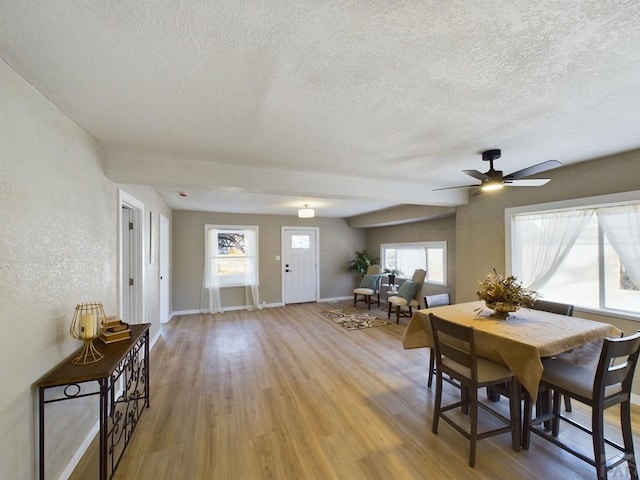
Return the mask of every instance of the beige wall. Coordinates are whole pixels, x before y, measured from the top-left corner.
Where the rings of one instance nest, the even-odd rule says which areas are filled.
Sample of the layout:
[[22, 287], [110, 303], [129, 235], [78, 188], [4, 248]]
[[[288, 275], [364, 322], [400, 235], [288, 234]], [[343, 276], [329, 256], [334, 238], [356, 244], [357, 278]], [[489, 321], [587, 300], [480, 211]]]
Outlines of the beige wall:
[[[276, 256], [281, 255], [281, 226], [319, 227], [319, 255], [320, 299], [327, 299], [351, 295], [353, 284], [353, 276], [346, 271], [348, 262], [356, 250], [364, 248], [365, 242], [365, 231], [350, 228], [344, 219], [323, 218], [303, 219], [291, 216], [260, 215], [186, 211], [173, 211], [173, 310], [177, 312], [199, 310], [204, 258], [204, 224], [235, 225], [255, 225], [259, 226], [260, 299], [268, 304], [277, 304], [282, 301], [281, 282], [281, 262], [276, 260]], [[221, 298], [223, 308], [228, 307], [243, 306], [245, 302], [243, 292], [238, 289], [222, 289]]]
[[[457, 302], [475, 301], [478, 282], [494, 267], [501, 273], [505, 268], [505, 232], [504, 209], [512, 207], [622, 192], [640, 190], [640, 150], [637, 150], [571, 166], [564, 167], [547, 173], [552, 182], [542, 187], [530, 188], [509, 188], [492, 194], [473, 196], [468, 206], [458, 207], [456, 219], [456, 245], [457, 279], [456, 284]], [[614, 324], [628, 334], [636, 332], [640, 326], [638, 322], [609, 316], [593, 315], [576, 309], [575, 315]], [[640, 395], [640, 379], [636, 378], [634, 385], [634, 392]]]
[[[380, 245], [384, 243], [409, 242], [447, 241], [447, 261], [448, 265], [447, 278], [448, 283], [445, 287], [427, 284], [423, 291], [424, 295], [430, 295], [440, 293], [449, 293], [453, 302], [457, 296], [455, 291], [456, 281], [456, 220], [454, 215], [439, 219], [384, 227], [367, 229], [367, 249], [371, 255], [376, 258], [380, 256]], [[411, 276], [413, 272], [403, 272], [405, 276]]]
[[475, 300], [478, 280], [482, 279], [494, 267], [501, 273], [505, 268], [505, 229], [504, 212], [505, 208], [601, 195], [629, 191], [640, 190], [640, 150], [637, 150], [571, 166], [564, 167], [545, 173], [552, 181], [543, 187], [525, 188], [506, 188], [493, 194], [484, 194], [470, 197], [470, 204], [457, 209], [456, 222], [457, 300], [461, 302]]
[[[80, 342], [70, 337], [69, 327], [77, 302], [102, 301], [107, 314], [116, 314], [118, 310], [118, 186], [106, 178], [104, 171], [104, 150], [99, 144], [4, 63], [0, 61], [0, 250], [0, 364], [0, 478], [18, 480], [36, 478], [38, 461], [37, 438], [38, 426], [36, 381], [43, 375], [80, 346]], [[64, 472], [92, 427], [98, 423], [98, 405], [96, 397], [66, 401], [47, 406], [47, 478], [57, 478]], [[170, 211], [153, 191], [147, 187], [121, 186], [157, 211], [170, 215]], [[157, 316], [157, 292], [152, 289], [144, 294], [150, 317]], [[153, 285], [154, 268], [147, 268], [146, 285]]]

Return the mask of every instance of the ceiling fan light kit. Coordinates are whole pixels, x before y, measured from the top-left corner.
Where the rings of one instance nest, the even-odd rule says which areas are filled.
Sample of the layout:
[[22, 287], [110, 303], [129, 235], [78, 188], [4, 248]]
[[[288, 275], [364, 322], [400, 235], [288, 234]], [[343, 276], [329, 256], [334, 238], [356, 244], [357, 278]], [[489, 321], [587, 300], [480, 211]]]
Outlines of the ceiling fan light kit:
[[501, 157], [501, 149], [493, 149], [482, 152], [482, 160], [490, 163], [490, 170], [484, 173], [474, 170], [463, 170], [462, 172], [482, 182], [481, 184], [468, 185], [442, 188], [434, 190], [444, 190], [458, 188], [468, 188], [479, 187], [483, 191], [491, 191], [500, 189], [506, 186], [514, 187], [531, 186], [541, 186], [549, 182], [551, 179], [526, 179], [526, 177], [547, 171], [561, 166], [563, 164], [556, 160], [550, 160], [530, 166], [507, 175], [503, 175], [503, 171], [494, 169], [493, 162]]
[[484, 191], [492, 191], [501, 189], [504, 187], [504, 183], [497, 181], [493, 181], [485, 183], [480, 187]]

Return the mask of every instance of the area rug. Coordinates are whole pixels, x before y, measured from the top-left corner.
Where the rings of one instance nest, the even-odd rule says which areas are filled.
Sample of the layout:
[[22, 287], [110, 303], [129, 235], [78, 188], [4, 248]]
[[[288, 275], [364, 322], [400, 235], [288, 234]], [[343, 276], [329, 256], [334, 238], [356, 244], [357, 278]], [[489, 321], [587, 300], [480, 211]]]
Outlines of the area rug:
[[367, 311], [363, 311], [356, 308], [343, 308], [321, 312], [326, 317], [332, 319], [335, 323], [339, 324], [345, 329], [349, 331], [387, 325], [392, 323], [386, 320], [381, 319], [372, 314]]

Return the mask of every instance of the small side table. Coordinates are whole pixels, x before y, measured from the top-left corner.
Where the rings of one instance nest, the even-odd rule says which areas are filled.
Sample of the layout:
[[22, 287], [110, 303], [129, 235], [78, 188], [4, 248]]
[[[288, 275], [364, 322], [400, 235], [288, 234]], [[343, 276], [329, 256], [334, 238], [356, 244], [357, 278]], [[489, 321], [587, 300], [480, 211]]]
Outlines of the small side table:
[[[83, 365], [75, 365], [71, 363], [80, 351], [75, 352], [46, 374], [37, 383], [39, 395], [39, 480], [45, 480], [45, 406], [50, 403], [97, 395], [101, 398], [99, 407], [100, 467], [99, 476], [100, 480], [106, 480], [112, 477], [121, 459], [145, 407], [149, 408], [149, 332], [150, 324], [131, 325], [131, 338], [106, 345], [99, 341], [95, 342], [96, 349], [105, 356], [99, 362]], [[64, 386], [63, 392], [46, 397], [47, 389]], [[123, 391], [118, 391], [119, 382], [122, 378]]]

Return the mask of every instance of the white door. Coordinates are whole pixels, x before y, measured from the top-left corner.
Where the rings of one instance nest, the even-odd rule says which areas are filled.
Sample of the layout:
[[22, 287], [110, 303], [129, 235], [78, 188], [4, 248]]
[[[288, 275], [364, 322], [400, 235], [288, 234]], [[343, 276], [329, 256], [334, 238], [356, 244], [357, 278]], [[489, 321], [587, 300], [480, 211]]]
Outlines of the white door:
[[144, 249], [144, 227], [143, 223], [144, 209], [144, 204], [120, 189], [119, 191], [120, 214], [119, 248], [120, 292], [119, 312], [123, 321], [134, 324], [147, 322], [144, 295], [145, 262]]
[[121, 226], [122, 257], [121, 262], [122, 267], [121, 276], [122, 320], [127, 323], [132, 323], [132, 310], [134, 290], [133, 285], [134, 277], [133, 258], [132, 249], [133, 245], [134, 219], [133, 210], [125, 206], [122, 207]]
[[283, 227], [283, 260], [282, 264], [284, 289], [284, 304], [318, 301], [318, 286], [317, 229], [306, 229], [290, 227]]
[[170, 256], [169, 249], [170, 245], [169, 230], [169, 219], [160, 214], [159, 262], [159, 315], [161, 324], [169, 321], [169, 274]]

